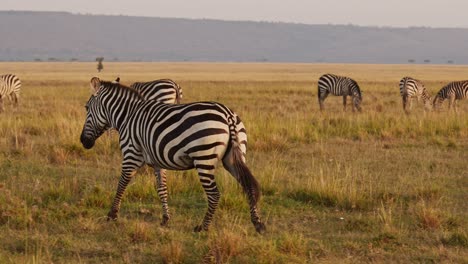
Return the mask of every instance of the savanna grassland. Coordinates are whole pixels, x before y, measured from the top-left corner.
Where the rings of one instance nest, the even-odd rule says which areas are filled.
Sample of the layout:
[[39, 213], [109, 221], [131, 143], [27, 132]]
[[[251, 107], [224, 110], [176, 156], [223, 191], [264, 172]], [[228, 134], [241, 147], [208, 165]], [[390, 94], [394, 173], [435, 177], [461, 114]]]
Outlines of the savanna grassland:
[[[468, 79], [468, 66], [402, 65], [154, 63], [104, 63], [104, 71], [98, 76], [105, 80], [112, 80], [118, 75], [123, 83], [161, 78], [174, 78], [183, 88], [184, 102], [212, 100], [222, 102], [236, 111], [245, 123], [249, 140], [247, 163], [261, 184], [263, 195], [259, 205], [268, 232], [263, 235], [257, 234], [250, 220], [246, 199], [236, 181], [220, 166], [216, 175], [222, 198], [209, 233], [193, 233], [193, 228], [200, 223], [207, 207], [205, 195], [194, 171], [168, 172], [169, 204], [173, 216], [168, 227], [160, 227], [161, 207], [155, 188], [151, 169], [143, 168], [130, 185], [124, 197], [119, 220], [107, 223], [106, 218], [119, 179], [121, 156], [116, 132], [104, 134], [92, 150], [84, 150], [79, 139], [85, 116], [85, 104], [90, 95], [89, 79], [97, 75], [94, 63], [69, 63], [0, 63], [0, 73], [15, 73], [22, 79], [23, 85], [20, 106], [16, 111], [7, 101], [5, 113], [0, 114], [0, 263], [201, 263], [334, 263], [385, 262], [460, 263], [468, 261], [467, 207], [468, 191], [468, 101], [460, 101], [458, 113], [447, 112], [446, 103], [441, 113], [424, 112], [422, 104], [415, 101], [411, 115], [404, 115], [398, 89], [400, 78], [407, 75], [423, 80], [433, 96], [448, 81]], [[342, 112], [342, 97], [327, 97], [325, 113], [318, 112], [317, 78], [327, 72], [350, 76], [359, 82], [363, 93], [363, 113]]]

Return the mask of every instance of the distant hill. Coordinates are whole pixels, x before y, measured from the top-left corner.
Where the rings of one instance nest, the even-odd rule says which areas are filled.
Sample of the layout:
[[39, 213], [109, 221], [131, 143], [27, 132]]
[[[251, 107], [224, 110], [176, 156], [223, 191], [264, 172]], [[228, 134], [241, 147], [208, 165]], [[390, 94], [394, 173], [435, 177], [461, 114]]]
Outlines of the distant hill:
[[468, 64], [468, 29], [400, 28], [363, 27], [348, 25], [313, 25], [281, 23], [181, 19], [120, 16], [85, 15], [57, 12], [0, 11], [0, 60], [7, 61], [61, 60], [66, 61], [73, 60], [90, 61], [101, 55], [108, 61], [116, 60], [123, 61], [228, 61], [243, 62], [250, 61], [289, 62], [333, 62], [356, 63], [447, 63]]

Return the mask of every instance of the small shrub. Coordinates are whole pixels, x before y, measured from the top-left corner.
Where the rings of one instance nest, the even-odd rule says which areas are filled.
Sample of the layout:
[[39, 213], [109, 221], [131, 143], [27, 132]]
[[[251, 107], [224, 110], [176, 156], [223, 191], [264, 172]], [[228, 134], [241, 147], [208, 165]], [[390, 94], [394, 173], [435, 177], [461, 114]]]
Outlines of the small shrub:
[[468, 247], [468, 238], [466, 234], [467, 233], [456, 232], [447, 237], [444, 237], [441, 242], [445, 245], [449, 246], [453, 246]]
[[184, 263], [185, 259], [185, 249], [183, 244], [179, 241], [175, 240], [171, 241], [167, 244], [161, 246], [160, 253], [162, 257], [163, 261], [164, 264], [171, 264]]

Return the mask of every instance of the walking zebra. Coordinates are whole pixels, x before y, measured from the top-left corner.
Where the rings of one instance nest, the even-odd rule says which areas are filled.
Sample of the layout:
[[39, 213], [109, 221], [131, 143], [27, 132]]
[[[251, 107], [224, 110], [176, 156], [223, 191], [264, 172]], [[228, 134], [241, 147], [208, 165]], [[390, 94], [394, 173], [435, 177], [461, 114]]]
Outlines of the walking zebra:
[[403, 102], [403, 108], [406, 113], [408, 113], [412, 106], [412, 101], [415, 96], [419, 102], [420, 97], [424, 104], [426, 109], [431, 110], [431, 98], [427, 90], [422, 82], [416, 79], [409, 77], [405, 77], [401, 79], [399, 86], [400, 86], [400, 94], [402, 98]]
[[220, 194], [213, 175], [217, 164], [220, 159], [224, 166], [234, 177], [239, 182], [247, 196], [250, 207], [251, 220], [255, 227], [257, 232], [261, 233], [266, 230], [265, 225], [261, 222], [256, 205], [260, 196], [260, 189], [258, 183], [245, 163], [245, 157], [247, 138], [245, 128], [239, 117], [227, 107], [221, 104], [213, 102], [202, 102], [178, 105], [174, 104], [166, 104], [153, 100], [145, 100], [135, 89], [115, 83], [102, 81], [95, 76], [90, 83], [94, 93], [86, 104], [87, 115], [80, 140], [84, 147], [88, 149], [93, 147], [97, 138], [110, 128], [115, 128], [119, 132], [121, 149], [123, 156], [121, 176], [113, 203], [107, 219], [117, 219], [122, 196], [129, 182], [139, 168], [146, 164], [154, 168], [157, 181], [157, 192], [162, 203], [163, 213], [162, 225], [166, 225], [170, 217], [167, 200], [166, 176], [160, 173], [160, 169], [181, 170], [196, 169], [208, 199], [208, 209], [201, 225], [194, 227], [196, 232], [208, 229], [220, 198]]
[[346, 106], [347, 96], [352, 96], [352, 108], [354, 113], [356, 107], [360, 112], [361, 110], [360, 104], [362, 100], [361, 92], [357, 82], [350, 78], [331, 74], [324, 74], [319, 78], [318, 85], [318, 98], [321, 112], [324, 108], [323, 102], [330, 93], [337, 96], [343, 96], [343, 104], [345, 112], [346, 110]]
[[11, 99], [16, 107], [18, 104], [20, 92], [21, 82], [19, 78], [15, 75], [11, 74], [8, 74], [0, 76], [0, 112], [4, 111], [3, 100], [6, 96], [11, 102]]
[[[160, 79], [147, 82], [136, 82], [129, 86], [139, 91], [145, 100], [156, 100], [163, 103], [172, 104], [179, 104], [183, 96], [181, 87], [177, 83], [170, 79]], [[119, 83], [120, 81], [119, 76], [114, 82]]]
[[451, 109], [452, 103], [455, 111], [457, 111], [456, 106], [456, 100], [460, 100], [464, 99], [468, 97], [468, 80], [464, 80], [466, 81], [460, 81], [452, 82], [443, 87], [436, 95], [433, 101], [433, 105], [434, 109], [439, 109], [441, 105], [445, 99], [448, 99], [449, 103], [449, 110]]
[[[180, 100], [182, 99], [182, 89], [177, 83], [170, 79], [160, 79], [147, 82], [136, 82], [129, 86], [133, 88], [139, 92], [145, 100], [156, 100], [163, 103], [172, 104], [180, 104]], [[164, 178], [166, 178], [166, 169], [160, 169], [159, 174], [163, 175]], [[116, 83], [120, 83], [120, 77], [118, 77], [112, 82]]]

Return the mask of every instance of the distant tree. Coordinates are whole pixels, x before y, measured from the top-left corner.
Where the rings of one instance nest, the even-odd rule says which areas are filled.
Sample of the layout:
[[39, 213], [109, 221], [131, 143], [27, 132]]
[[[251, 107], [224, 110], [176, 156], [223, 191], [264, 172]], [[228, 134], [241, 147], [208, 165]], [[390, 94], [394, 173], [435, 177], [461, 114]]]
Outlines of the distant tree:
[[73, 62], [78, 61], [78, 59], [76, 58], [71, 58], [70, 61]]
[[429, 63], [432, 62], [428, 59], [425, 59], [424, 62], [425, 63]]
[[36, 62], [40, 62], [43, 61], [39, 58], [35, 58], [34, 61]]
[[415, 63], [415, 60], [413, 59], [409, 59], [408, 62], [411, 63]]
[[58, 61], [58, 59], [54, 57], [50, 57], [49, 56], [48, 61], [54, 62]]
[[449, 64], [453, 64], [455, 62], [452, 60], [448, 60], [447, 63]]
[[102, 62], [104, 59], [104, 57], [98, 57], [97, 56], [96, 61], [98, 61], [97, 69], [99, 73], [100, 72], [104, 69], [102, 68], [104, 68]]

